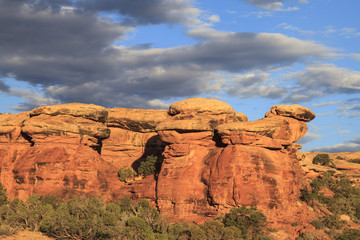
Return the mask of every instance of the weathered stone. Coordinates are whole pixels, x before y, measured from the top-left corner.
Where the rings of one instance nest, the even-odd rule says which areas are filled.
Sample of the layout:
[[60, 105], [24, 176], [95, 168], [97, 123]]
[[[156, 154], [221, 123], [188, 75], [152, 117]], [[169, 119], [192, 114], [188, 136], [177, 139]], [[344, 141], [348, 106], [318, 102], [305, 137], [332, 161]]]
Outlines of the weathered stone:
[[247, 122], [248, 121], [248, 117], [244, 114], [240, 112], [237, 112], [236, 114], [236, 118], [241, 121], [243, 122]]
[[230, 114], [235, 115], [235, 110], [228, 104], [218, 100], [214, 99], [194, 98], [189, 98], [191, 99], [187, 99], [174, 103], [170, 106], [168, 111], [169, 115], [186, 114], [195, 114], [193, 115], [200, 114], [214, 115], [225, 114]]
[[280, 149], [284, 146], [289, 146], [296, 142], [305, 135], [307, 128], [306, 123], [290, 118], [281, 117], [277, 116], [277, 117], [268, 118], [247, 122], [240, 122], [223, 124], [216, 127], [217, 132], [221, 136], [222, 140], [225, 144], [236, 144], [253, 145], [273, 149]]
[[61, 115], [69, 115], [75, 117], [79, 117], [96, 121], [102, 122], [102, 123], [106, 122], [108, 114], [108, 112], [106, 108], [92, 104], [72, 103], [68, 103], [70, 104], [64, 104], [48, 106], [40, 107], [35, 109], [31, 111], [30, 115], [35, 116], [43, 114], [54, 116]]
[[291, 117], [300, 120], [308, 122], [314, 119], [315, 118], [315, 114], [308, 108], [295, 104], [293, 105], [276, 105], [272, 107], [271, 107], [270, 111], [267, 112], [265, 116], [268, 117], [276, 116], [277, 115], [287, 117]]
[[169, 116], [165, 110], [158, 110], [136, 109], [114, 108], [109, 110], [109, 114], [107, 124], [110, 127], [115, 127], [124, 129], [135, 132], [154, 132], [158, 124], [166, 120]]

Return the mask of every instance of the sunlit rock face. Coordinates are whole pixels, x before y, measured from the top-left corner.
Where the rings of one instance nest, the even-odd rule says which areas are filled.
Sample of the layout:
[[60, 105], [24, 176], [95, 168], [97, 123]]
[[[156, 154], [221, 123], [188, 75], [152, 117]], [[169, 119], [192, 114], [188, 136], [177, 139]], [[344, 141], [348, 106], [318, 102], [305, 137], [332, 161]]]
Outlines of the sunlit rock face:
[[[7, 189], [10, 197], [25, 199], [33, 194], [55, 194], [67, 199], [75, 194], [101, 195], [108, 200], [116, 200], [127, 194], [134, 199], [144, 198], [150, 200], [166, 218], [172, 221], [191, 221], [200, 222], [217, 216], [233, 207], [244, 205], [253, 205], [266, 214], [271, 222], [302, 222], [307, 213], [298, 201], [299, 190], [302, 185], [302, 174], [296, 155], [297, 150], [302, 147], [296, 143], [307, 131], [306, 122], [310, 121], [316, 116], [309, 109], [298, 105], [281, 105], [273, 106], [263, 119], [248, 122], [245, 114], [236, 112], [229, 104], [213, 99], [192, 98], [176, 102], [169, 107], [168, 111], [118, 108], [108, 109], [96, 105], [76, 103], [41, 107], [29, 112], [0, 115], [0, 153], [1, 181]], [[148, 155], [155, 155], [162, 164], [157, 174], [123, 183], [118, 180], [117, 172], [122, 167], [128, 167], [136, 170]]]

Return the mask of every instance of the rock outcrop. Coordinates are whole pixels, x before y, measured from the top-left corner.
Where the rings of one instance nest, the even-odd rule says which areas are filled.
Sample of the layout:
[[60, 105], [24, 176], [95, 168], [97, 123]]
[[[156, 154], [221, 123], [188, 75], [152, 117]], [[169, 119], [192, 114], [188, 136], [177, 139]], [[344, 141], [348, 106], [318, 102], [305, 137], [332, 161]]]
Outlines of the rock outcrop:
[[[167, 217], [173, 221], [191, 221], [200, 222], [216, 216], [230, 208], [242, 205], [255, 205], [268, 216], [270, 222], [281, 224], [304, 221], [309, 214], [306, 209], [297, 199], [303, 180], [296, 153], [301, 146], [295, 143], [307, 132], [306, 122], [310, 121], [316, 116], [309, 109], [298, 105], [280, 105], [272, 107], [262, 120], [248, 121], [245, 114], [236, 112], [230, 105], [218, 100], [194, 98], [177, 102], [171, 105], [168, 111], [118, 108], [108, 109], [99, 106], [76, 103], [41, 107], [25, 113], [0, 115], [0, 179], [7, 189], [11, 198], [18, 197], [24, 199], [35, 193], [44, 194], [55, 194], [65, 198], [75, 194], [103, 195], [106, 200], [115, 200], [129, 194], [133, 199], [142, 198], [148, 199]], [[157, 156], [162, 166], [156, 174], [129, 182], [120, 182], [117, 176], [118, 168], [127, 167], [136, 170], [149, 154]]]
[[[337, 176], [344, 174], [354, 183], [360, 186], [360, 152], [346, 152], [338, 153], [304, 152], [300, 151], [296, 153], [299, 160], [300, 165], [304, 173], [305, 178], [315, 178], [321, 174], [328, 171], [334, 172], [334, 175]], [[314, 157], [319, 154], [327, 154], [333, 163], [334, 165], [330, 166], [326, 166], [315, 164], [313, 162]]]

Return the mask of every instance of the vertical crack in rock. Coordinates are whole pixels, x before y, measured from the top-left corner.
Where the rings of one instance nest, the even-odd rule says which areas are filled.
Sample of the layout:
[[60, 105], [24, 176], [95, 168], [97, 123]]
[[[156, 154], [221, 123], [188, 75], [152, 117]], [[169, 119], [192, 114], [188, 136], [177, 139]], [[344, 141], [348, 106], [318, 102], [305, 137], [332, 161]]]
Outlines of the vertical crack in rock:
[[32, 147], [36, 144], [35, 143], [32, 139], [34, 139], [27, 134], [23, 132], [21, 132], [21, 136], [27, 141], [30, 143], [30, 147]]

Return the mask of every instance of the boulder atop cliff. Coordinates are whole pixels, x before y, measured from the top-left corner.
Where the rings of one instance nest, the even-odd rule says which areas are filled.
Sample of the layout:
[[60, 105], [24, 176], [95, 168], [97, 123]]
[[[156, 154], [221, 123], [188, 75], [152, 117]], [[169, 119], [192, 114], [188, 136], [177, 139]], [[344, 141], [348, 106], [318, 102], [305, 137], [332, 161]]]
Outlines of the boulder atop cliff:
[[287, 117], [292, 117], [298, 120], [300, 120], [308, 122], [314, 119], [315, 118], [315, 114], [308, 108], [295, 104], [293, 105], [276, 105], [272, 107], [271, 107], [270, 111], [267, 112], [265, 116], [268, 117], [277, 116], [275, 115]]
[[191, 99], [186, 99], [172, 104], [169, 108], [168, 113], [173, 116], [179, 114], [203, 114], [214, 115], [227, 114], [231, 114], [235, 115], [235, 110], [228, 104], [219, 100], [214, 99], [196, 98], [189, 98]]
[[167, 111], [163, 110], [139, 109], [115, 108], [113, 108], [108, 110], [109, 114], [107, 122], [107, 126], [112, 127], [116, 127], [125, 129], [137, 132], [154, 132], [157, 125], [162, 122], [166, 120], [169, 116], [168, 117]]
[[69, 115], [75, 117], [81, 117], [87, 119], [104, 123], [107, 119], [108, 115], [108, 111], [106, 108], [92, 104], [74, 103], [67, 103], [69, 104], [64, 104], [48, 106], [40, 107], [35, 109], [31, 111], [30, 116], [35, 116], [43, 114], [54, 116], [61, 115]]

